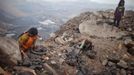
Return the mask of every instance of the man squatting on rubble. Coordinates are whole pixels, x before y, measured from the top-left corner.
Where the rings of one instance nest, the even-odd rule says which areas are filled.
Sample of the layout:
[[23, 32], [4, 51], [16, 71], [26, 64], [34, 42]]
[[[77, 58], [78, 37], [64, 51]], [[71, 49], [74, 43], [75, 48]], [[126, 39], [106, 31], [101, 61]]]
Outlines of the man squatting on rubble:
[[119, 27], [120, 22], [123, 16], [124, 16], [125, 6], [124, 8], [125, 2], [124, 0], [120, 0], [120, 1], [117, 7], [116, 8], [114, 15], [114, 25], [117, 27]]
[[26, 56], [27, 58], [27, 54], [28, 50], [33, 49], [35, 49], [35, 43], [38, 37], [38, 32], [37, 28], [33, 28], [35, 27], [31, 28], [28, 30], [28, 31], [21, 34], [18, 39], [19, 46], [22, 58], [23, 61]]

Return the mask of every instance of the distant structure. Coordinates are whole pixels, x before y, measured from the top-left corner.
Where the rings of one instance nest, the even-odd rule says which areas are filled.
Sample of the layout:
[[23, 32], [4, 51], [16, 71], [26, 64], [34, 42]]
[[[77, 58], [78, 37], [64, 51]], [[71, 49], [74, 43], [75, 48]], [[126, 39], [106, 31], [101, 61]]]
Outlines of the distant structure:
[[120, 22], [123, 16], [124, 16], [125, 6], [124, 8], [125, 5], [125, 1], [124, 0], [120, 0], [120, 1], [117, 7], [116, 8], [114, 15], [114, 25], [117, 27], [119, 27]]

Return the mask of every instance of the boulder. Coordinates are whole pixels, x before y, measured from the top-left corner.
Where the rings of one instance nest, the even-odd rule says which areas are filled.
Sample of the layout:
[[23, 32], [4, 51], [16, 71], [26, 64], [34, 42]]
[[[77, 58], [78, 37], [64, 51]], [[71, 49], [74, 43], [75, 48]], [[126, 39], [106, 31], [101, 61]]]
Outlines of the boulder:
[[16, 62], [21, 60], [21, 54], [19, 48], [19, 47], [16, 41], [10, 38], [4, 37], [0, 37], [0, 58], [1, 60], [0, 61], [2, 66], [2, 64], [7, 65], [5, 64], [9, 65], [13, 65], [17, 64], [18, 63]]
[[116, 27], [111, 26], [106, 23], [104, 23], [101, 25], [97, 25], [97, 23], [91, 20], [87, 20], [89, 21], [85, 21], [79, 25], [79, 29], [81, 34], [86, 34], [90, 36], [94, 36], [106, 38], [111, 37], [120, 38], [118, 36], [120, 35], [121, 38], [123, 35], [126, 35], [125, 32], [121, 31], [118, 31], [120, 30]]

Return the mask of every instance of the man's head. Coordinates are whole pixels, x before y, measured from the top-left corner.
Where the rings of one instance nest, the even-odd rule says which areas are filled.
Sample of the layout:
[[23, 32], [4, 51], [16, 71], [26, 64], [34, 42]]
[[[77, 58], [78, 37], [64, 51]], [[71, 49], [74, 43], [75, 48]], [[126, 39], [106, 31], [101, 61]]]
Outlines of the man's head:
[[38, 35], [38, 31], [37, 28], [33, 27], [29, 29], [28, 32], [30, 35], [30, 36], [34, 36]]
[[124, 0], [120, 0], [118, 7], [119, 6], [124, 6], [125, 5], [125, 1]]

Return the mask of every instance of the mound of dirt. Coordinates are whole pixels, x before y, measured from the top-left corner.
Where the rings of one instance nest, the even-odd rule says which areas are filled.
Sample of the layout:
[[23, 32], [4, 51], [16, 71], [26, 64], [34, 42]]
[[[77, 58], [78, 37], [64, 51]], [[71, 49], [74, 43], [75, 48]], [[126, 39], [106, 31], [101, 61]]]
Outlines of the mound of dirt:
[[[134, 67], [132, 67], [132, 62], [133, 64], [134, 60], [132, 53], [129, 52], [128, 49], [132, 51], [132, 44], [130, 48], [125, 47], [130, 43], [134, 42], [134, 37], [133, 39], [134, 33], [133, 35], [134, 30], [129, 28], [124, 22], [129, 22], [129, 26], [132, 27], [134, 23], [132, 22], [127, 18], [128, 14], [126, 14], [121, 23], [120, 28], [113, 26], [113, 11], [100, 11], [96, 12], [87, 12], [83, 13], [76, 17], [70, 20], [62, 26], [60, 30], [55, 33], [55, 36], [49, 39], [45, 42], [45, 46], [49, 49], [51, 50], [50, 53], [50, 59], [54, 59], [58, 66], [58, 62], [60, 65], [60, 72], [58, 70], [59, 75], [62, 75], [63, 73], [62, 72], [63, 70], [67, 71], [64, 73], [71, 75], [95, 75], [93, 74], [102, 75], [118, 75], [133, 74]], [[89, 41], [91, 42], [93, 47], [92, 49], [88, 48], [87, 47], [85, 52], [81, 47], [82, 45], [84, 40]], [[131, 16], [134, 15], [134, 12], [131, 11]], [[88, 47], [88, 43], [87, 43], [83, 45]], [[128, 13], [130, 13], [130, 11], [125, 12]]]

